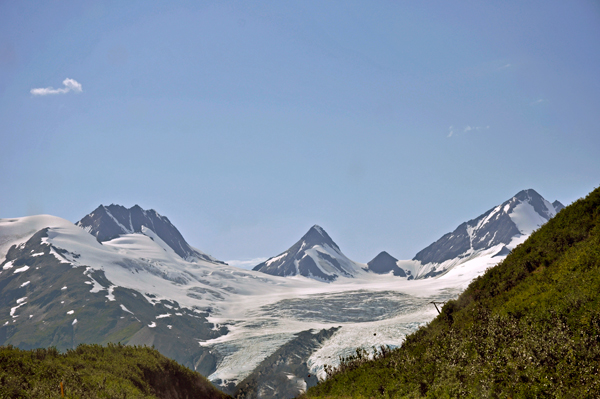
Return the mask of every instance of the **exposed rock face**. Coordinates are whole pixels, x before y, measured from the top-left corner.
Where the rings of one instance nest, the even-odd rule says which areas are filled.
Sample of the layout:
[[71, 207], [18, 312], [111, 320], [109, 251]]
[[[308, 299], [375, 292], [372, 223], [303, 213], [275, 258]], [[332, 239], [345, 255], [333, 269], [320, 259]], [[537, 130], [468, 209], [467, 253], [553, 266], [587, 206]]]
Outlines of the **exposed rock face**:
[[210, 262], [224, 263], [191, 247], [185, 240], [181, 234], [168, 218], [159, 214], [153, 209], [145, 210], [137, 205], [129, 208], [113, 204], [108, 206], [101, 205], [92, 212], [80, 220], [77, 225], [96, 237], [99, 242], [109, 241], [123, 234], [142, 233], [144, 227], [150, 229], [157, 235], [176, 253], [182, 258], [191, 261], [198, 259]]
[[[385, 251], [381, 251], [374, 259], [367, 263], [369, 271], [379, 274], [386, 274], [392, 272], [396, 276], [407, 277], [407, 272], [400, 268], [397, 264], [398, 260], [390, 255]], [[409, 279], [412, 277], [410, 275]]]

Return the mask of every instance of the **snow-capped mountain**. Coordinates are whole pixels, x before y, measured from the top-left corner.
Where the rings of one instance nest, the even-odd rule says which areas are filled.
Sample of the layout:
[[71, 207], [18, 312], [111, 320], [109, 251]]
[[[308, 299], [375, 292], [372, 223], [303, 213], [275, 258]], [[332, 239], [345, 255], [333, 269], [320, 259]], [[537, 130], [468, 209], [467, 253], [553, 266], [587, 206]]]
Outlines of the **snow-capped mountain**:
[[338, 246], [320, 226], [314, 225], [302, 238], [286, 251], [255, 266], [253, 270], [273, 275], [285, 277], [299, 275], [322, 281], [333, 281], [340, 276], [353, 277], [365, 271], [361, 265], [349, 259], [343, 254]]
[[379, 274], [386, 274], [393, 273], [393, 275], [401, 277], [407, 277], [411, 280], [413, 278], [410, 271], [406, 271], [398, 266], [398, 260], [389, 254], [385, 251], [381, 251], [374, 259], [367, 263], [369, 271]]
[[185, 240], [181, 234], [168, 218], [159, 214], [154, 209], [146, 210], [136, 205], [128, 209], [119, 205], [112, 204], [108, 206], [101, 205], [92, 212], [80, 220], [77, 225], [96, 237], [99, 242], [109, 241], [121, 235], [137, 233], [146, 234], [148, 228], [183, 259], [188, 261], [201, 260], [216, 263], [224, 263], [190, 246]]
[[[238, 371], [230, 375], [219, 362], [232, 351], [213, 348], [224, 341], [246, 339], [246, 334], [255, 335], [263, 316], [249, 317], [248, 308], [261, 309], [280, 298], [295, 297], [308, 292], [315, 292], [328, 285], [304, 278], [290, 279], [239, 269], [228, 265], [195, 258], [185, 260], [152, 229], [140, 223], [138, 232], [120, 234], [109, 240], [99, 241], [91, 228], [82, 228], [64, 219], [47, 215], [0, 220], [0, 345], [10, 344], [23, 348], [55, 346], [60, 350], [74, 348], [80, 343], [96, 343], [119, 342], [132, 345], [154, 345], [161, 353], [207, 376], [224, 369], [215, 379], [227, 376], [229, 383], [240, 375]], [[304, 322], [292, 327], [282, 322], [285, 334], [276, 334], [275, 343], [261, 338], [260, 356], [240, 361], [244, 372], [251, 373], [248, 364], [257, 364], [298, 332], [312, 328]], [[96, 225], [96, 231], [104, 231], [103, 221], [114, 222], [109, 215]], [[135, 231], [134, 217], [128, 231]], [[235, 332], [230, 331], [229, 325], [235, 325]]]
[[[262, 397], [276, 397], [288, 388], [299, 394], [317, 380], [306, 380], [306, 374], [324, 376], [323, 367], [341, 356], [349, 356], [359, 346], [401, 345], [404, 337], [438, 314], [429, 302], [451, 300], [475, 277], [496, 264], [513, 248], [563, 206], [559, 203], [550, 204], [532, 190], [526, 190], [438, 240], [419, 254], [424, 256], [427, 249], [441, 261], [399, 260], [384, 252], [367, 264], [356, 263], [347, 258], [322, 228], [314, 226], [287, 251], [255, 267], [258, 271], [243, 270], [186, 252], [186, 247], [194, 251], [167, 218], [137, 207], [102, 206], [76, 224], [57, 217], [44, 215], [0, 220], [0, 345], [11, 344], [25, 349], [52, 346], [64, 350], [82, 343], [119, 342], [132, 345], [154, 345], [160, 352], [202, 373], [222, 389], [233, 388], [245, 379], [248, 386], [278, 388]], [[436, 245], [451, 249], [460, 244], [464, 226], [468, 243], [453, 259], [434, 251]], [[512, 222], [514, 229], [504, 231]]]
[[415, 255], [412, 262], [418, 262], [417, 268], [417, 278], [423, 278], [436, 276], [445, 272], [464, 259], [471, 258], [489, 249], [497, 247], [498, 251], [494, 256], [505, 256], [517, 245], [522, 242], [535, 230], [545, 223], [564, 207], [558, 200], [552, 203], [546, 200], [533, 189], [528, 189], [519, 192], [510, 199], [493, 208], [476, 218], [461, 224], [452, 232], [447, 234]]

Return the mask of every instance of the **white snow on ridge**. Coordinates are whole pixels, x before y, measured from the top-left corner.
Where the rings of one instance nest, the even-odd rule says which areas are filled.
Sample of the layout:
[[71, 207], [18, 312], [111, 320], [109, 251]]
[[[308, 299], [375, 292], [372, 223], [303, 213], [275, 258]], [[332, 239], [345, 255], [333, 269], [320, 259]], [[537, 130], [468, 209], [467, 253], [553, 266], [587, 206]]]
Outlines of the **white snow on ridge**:
[[529, 235], [548, 221], [536, 212], [531, 204], [527, 202], [523, 202], [518, 204], [509, 215], [511, 219], [515, 224], [520, 232], [525, 235]]
[[287, 255], [287, 252], [284, 253], [278, 256], [272, 258], [266, 261], [265, 264], [268, 266], [273, 263], [283, 258]]
[[[119, 300], [119, 291], [115, 292], [116, 285], [137, 291], [153, 304], [164, 299], [178, 302], [176, 317], [192, 309], [212, 309], [208, 320], [216, 325], [227, 327], [230, 332], [213, 340], [202, 342], [202, 346], [215, 347], [224, 357], [210, 379], [241, 380], [265, 358], [300, 331], [327, 328], [342, 325], [342, 329], [311, 358], [311, 366], [316, 371], [322, 370], [323, 364], [331, 364], [330, 359], [362, 345], [365, 333], [369, 336], [368, 344], [385, 345], [399, 345], [409, 331], [434, 317], [436, 313], [434, 306], [425, 306], [410, 314], [378, 321], [366, 322], [347, 321], [335, 322], [317, 318], [299, 318], [292, 313], [272, 314], [270, 308], [282, 308], [289, 301], [341, 293], [393, 291], [417, 298], [436, 295], [446, 289], [453, 289], [450, 295], [454, 295], [468, 284], [472, 278], [504, 258], [492, 256], [500, 250], [474, 254], [472, 258], [455, 260], [454, 268], [438, 278], [416, 281], [365, 272], [361, 266], [329, 246], [316, 246], [306, 251], [325, 274], [341, 274], [319, 254], [325, 254], [334, 258], [352, 275], [360, 275], [360, 279], [341, 276], [334, 282], [324, 283], [300, 276], [284, 278], [199, 260], [192, 263], [182, 259], [152, 232], [127, 234], [102, 244], [87, 232], [69, 222], [49, 229], [47, 243], [80, 256], [69, 258], [73, 267], [85, 267], [84, 275], [93, 283], [92, 293], [107, 290], [107, 301]], [[111, 285], [104, 288], [91, 277], [93, 270], [102, 270]], [[413, 261], [397, 261], [401, 268], [416, 271], [420, 263]], [[172, 317], [170, 313], [158, 315], [156, 319]], [[124, 305], [120, 304], [121, 310], [131, 313]], [[156, 328], [156, 322], [152, 321], [148, 328]], [[10, 314], [14, 317], [19, 304]]]
[[[0, 256], [4, 257], [12, 245], [18, 245], [26, 242], [38, 231], [47, 227], [58, 227], [62, 226], [73, 225], [70, 221], [50, 215], [38, 215], [33, 216], [14, 218], [0, 219]], [[4, 261], [3, 257], [0, 263]]]
[[[343, 271], [344, 271], [350, 275], [357, 276], [365, 273], [364, 268], [359, 264], [352, 261], [343, 254], [326, 244], [324, 245], [317, 245], [304, 251], [306, 254], [311, 257], [315, 263], [324, 274], [330, 275], [339, 274], [339, 270], [324, 257], [319, 256], [320, 253], [333, 258], [338, 261]], [[317, 278], [313, 276], [312, 278]]]

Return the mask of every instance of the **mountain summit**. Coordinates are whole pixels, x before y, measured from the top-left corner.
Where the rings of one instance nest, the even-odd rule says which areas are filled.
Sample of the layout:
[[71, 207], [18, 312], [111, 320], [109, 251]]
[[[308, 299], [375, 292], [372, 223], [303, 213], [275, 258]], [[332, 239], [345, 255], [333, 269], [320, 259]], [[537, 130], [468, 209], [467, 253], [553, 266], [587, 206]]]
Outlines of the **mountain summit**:
[[532, 232], [540, 227], [565, 207], [558, 201], [551, 203], [546, 200], [532, 188], [521, 191], [510, 199], [486, 212], [478, 217], [461, 224], [452, 232], [447, 234], [415, 255], [413, 261], [420, 261], [423, 266], [418, 273], [418, 278], [430, 277], [443, 273], [447, 268], [440, 264], [460, 258], [467, 258], [477, 253], [501, 244], [505, 245], [497, 255], [506, 254], [518, 244], [526, 239]]
[[277, 276], [289, 276], [300, 275], [318, 280], [330, 282], [341, 276], [352, 277], [363, 271], [359, 265], [346, 257], [341, 251], [338, 246], [320, 226], [314, 225], [302, 238], [286, 251], [277, 256], [271, 258], [253, 268], [253, 270]]
[[410, 271], [408, 272], [400, 268], [397, 264], [398, 260], [385, 251], [381, 251], [374, 259], [367, 263], [369, 271], [379, 274], [387, 274], [393, 272], [393, 276], [407, 277], [407, 276], [411, 279]]
[[109, 241], [121, 235], [137, 233], [145, 234], [144, 229], [150, 229], [178, 255], [183, 259], [190, 261], [201, 260], [216, 263], [224, 263], [190, 246], [169, 219], [152, 209], [146, 211], [137, 205], [129, 208], [119, 205], [112, 204], [108, 206], [101, 205], [75, 224], [96, 237], [99, 242]]

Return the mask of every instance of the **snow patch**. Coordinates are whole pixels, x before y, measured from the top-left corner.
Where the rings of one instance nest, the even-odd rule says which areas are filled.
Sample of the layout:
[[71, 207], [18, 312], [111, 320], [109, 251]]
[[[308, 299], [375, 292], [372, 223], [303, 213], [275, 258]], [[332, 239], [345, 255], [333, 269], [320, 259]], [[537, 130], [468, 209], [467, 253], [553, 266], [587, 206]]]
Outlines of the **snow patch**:
[[523, 202], [518, 204], [509, 215], [511, 219], [515, 224], [520, 232], [525, 235], [529, 235], [535, 230], [536, 230], [548, 221], [536, 212], [531, 204], [527, 202]]
[[107, 293], [106, 298], [110, 301], [114, 301], [116, 300], [114, 294], [113, 296], [113, 292], [116, 287], [115, 285], [111, 285], [108, 289], [108, 295]]
[[76, 318], [75, 318], [72, 323], [72, 325], [74, 325], [78, 322]]
[[156, 319], [167, 318], [165, 317], [169, 317], [172, 315], [169, 313], [165, 313], [167, 314], [163, 314], [156, 316]]
[[71, 311], [69, 311], [65, 313], [69, 315], [74, 314], [74, 310], [69, 310]]
[[24, 282], [23, 284], [21, 284], [19, 288], [22, 288], [28, 285], [29, 283], [30, 285], [30, 281], [28, 281]]
[[12, 307], [10, 311], [10, 315], [13, 319], [19, 316], [17, 315], [15, 315], [16, 310], [27, 303], [28, 302], [22, 302], [28, 297], [25, 297], [18, 300], [17, 299], [18, 306], [14, 307]]
[[156, 323], [153, 321], [152, 323], [147, 326], [150, 328], [154, 328], [156, 327]]
[[62, 290], [66, 290], [67, 288], [67, 286], [64, 286], [60, 289]]
[[120, 306], [122, 310], [131, 314], [135, 314], [129, 310], [122, 304], [120, 304]]
[[13, 273], [14, 274], [21, 273], [26, 271], [29, 270], [30, 267], [28, 266], [23, 266], [23, 267], [15, 269]]
[[7, 262], [3, 267], [3, 270], [7, 270], [13, 267], [12, 261]]

